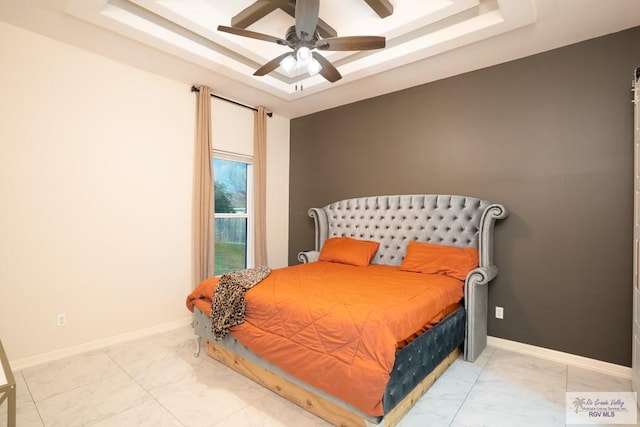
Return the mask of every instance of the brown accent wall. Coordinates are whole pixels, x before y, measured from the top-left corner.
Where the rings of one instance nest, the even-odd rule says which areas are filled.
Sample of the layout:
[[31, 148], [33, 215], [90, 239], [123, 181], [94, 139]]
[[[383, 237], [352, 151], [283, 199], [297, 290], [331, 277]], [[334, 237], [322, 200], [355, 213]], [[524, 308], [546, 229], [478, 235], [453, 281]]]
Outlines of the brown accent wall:
[[497, 225], [495, 262], [500, 272], [490, 287], [490, 313], [496, 305], [504, 307], [504, 320], [489, 319], [489, 335], [624, 365], [631, 366], [632, 283], [633, 111], [631, 100], [631, 81], [633, 69], [640, 64], [640, 26], [636, 28], [518, 60], [292, 120], [291, 125], [290, 216], [289, 262], [294, 264], [299, 250], [313, 249], [313, 223], [306, 210], [345, 198], [385, 194], [433, 193], [471, 195], [507, 205], [511, 216]]

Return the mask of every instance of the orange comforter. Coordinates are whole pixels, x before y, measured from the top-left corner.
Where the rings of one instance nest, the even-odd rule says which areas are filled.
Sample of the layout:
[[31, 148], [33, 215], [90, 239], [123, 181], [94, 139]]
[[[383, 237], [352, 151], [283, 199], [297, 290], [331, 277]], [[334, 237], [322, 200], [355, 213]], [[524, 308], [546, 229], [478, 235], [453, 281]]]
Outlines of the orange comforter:
[[[375, 265], [359, 267], [327, 262], [315, 262], [275, 270], [263, 281], [246, 293], [247, 308], [245, 322], [231, 329], [232, 334], [253, 352], [296, 377], [349, 403], [367, 414], [376, 416], [383, 415], [382, 397], [394, 363], [397, 343], [411, 336], [444, 309], [461, 300], [463, 296], [463, 282], [446, 276], [400, 271], [398, 267]], [[196, 306], [208, 314], [217, 278], [202, 281], [187, 298], [187, 306], [191, 311]]]

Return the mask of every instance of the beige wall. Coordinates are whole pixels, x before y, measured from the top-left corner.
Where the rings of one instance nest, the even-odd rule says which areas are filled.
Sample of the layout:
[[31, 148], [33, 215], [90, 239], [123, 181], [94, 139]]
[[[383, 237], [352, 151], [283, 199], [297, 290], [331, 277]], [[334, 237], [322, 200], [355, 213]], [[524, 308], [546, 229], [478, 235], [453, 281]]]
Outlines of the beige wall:
[[[192, 285], [192, 250], [191, 229], [195, 98], [188, 85], [151, 74], [2, 23], [0, 27], [0, 134], [0, 336], [11, 361], [22, 366], [188, 322], [184, 301]], [[289, 120], [277, 117], [269, 119], [269, 194], [268, 205], [269, 249], [272, 266], [287, 265], [287, 223], [282, 212], [288, 212], [288, 170]], [[252, 114], [237, 122], [220, 121], [219, 126], [252, 127]], [[56, 328], [56, 314], [65, 312], [68, 325]], [[229, 104], [215, 107], [224, 113]]]
[[274, 114], [267, 122], [267, 196], [266, 202], [267, 208], [267, 252], [269, 265], [274, 268], [284, 267], [288, 265], [289, 200], [290, 120]]

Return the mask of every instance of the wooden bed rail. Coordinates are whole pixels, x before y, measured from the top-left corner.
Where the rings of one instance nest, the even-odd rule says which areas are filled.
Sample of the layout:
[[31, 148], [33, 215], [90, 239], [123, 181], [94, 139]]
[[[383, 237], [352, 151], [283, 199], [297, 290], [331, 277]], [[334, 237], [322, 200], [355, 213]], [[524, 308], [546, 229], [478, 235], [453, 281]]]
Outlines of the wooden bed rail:
[[213, 342], [207, 342], [207, 352], [209, 356], [277, 394], [304, 409], [314, 414], [335, 426], [346, 427], [391, 427], [397, 425], [400, 421], [426, 392], [436, 380], [458, 357], [461, 352], [459, 347], [452, 352], [408, 395], [393, 410], [386, 414], [380, 424], [375, 424], [358, 414], [353, 412], [278, 375], [273, 373], [267, 369], [229, 351]]

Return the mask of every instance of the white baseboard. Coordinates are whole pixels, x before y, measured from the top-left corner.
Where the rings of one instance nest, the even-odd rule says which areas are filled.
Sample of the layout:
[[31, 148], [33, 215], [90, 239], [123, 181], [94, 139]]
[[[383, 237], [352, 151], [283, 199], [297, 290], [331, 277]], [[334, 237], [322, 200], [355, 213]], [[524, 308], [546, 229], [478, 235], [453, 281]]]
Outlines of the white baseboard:
[[627, 379], [632, 379], [632, 368], [598, 360], [545, 348], [508, 340], [495, 337], [487, 336], [487, 345], [494, 347], [541, 358], [606, 374]]
[[30, 357], [11, 361], [9, 363], [13, 371], [17, 371], [34, 366], [75, 355], [104, 348], [113, 345], [133, 340], [176, 329], [191, 324], [192, 316], [186, 318], [126, 333], [66, 348]]
[[[10, 361], [10, 365], [15, 372], [34, 366], [71, 356], [100, 349], [105, 347], [172, 330], [191, 324], [192, 316], [182, 319], [130, 332], [123, 334], [70, 347], [42, 354], [27, 358]], [[586, 369], [610, 375], [628, 379], [632, 379], [632, 368], [572, 354], [495, 337], [487, 336], [487, 345], [511, 351]]]

